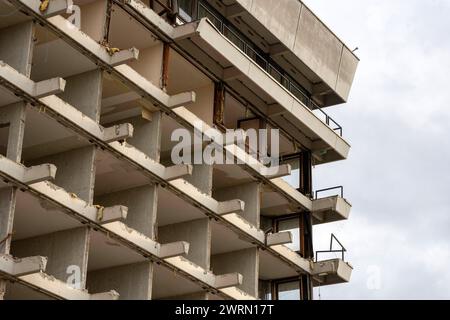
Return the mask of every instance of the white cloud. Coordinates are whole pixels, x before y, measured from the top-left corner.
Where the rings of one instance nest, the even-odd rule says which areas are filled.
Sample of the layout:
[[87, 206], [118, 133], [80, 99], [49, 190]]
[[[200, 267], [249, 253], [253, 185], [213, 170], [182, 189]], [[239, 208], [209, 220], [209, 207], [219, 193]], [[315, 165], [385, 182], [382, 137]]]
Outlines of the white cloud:
[[[450, 298], [450, 276], [446, 270], [450, 264], [450, 236], [447, 231], [450, 224], [450, 200], [448, 196], [450, 148], [449, 136], [450, 132], [450, 92], [447, 79], [450, 68], [450, 43], [447, 39], [450, 28], [450, 1], [388, 0], [310, 0], [305, 2], [314, 11], [352, 48], [358, 46], [361, 60], [348, 105], [330, 108], [329, 112], [344, 126], [345, 138], [352, 143], [351, 155], [348, 161], [315, 168], [315, 188], [344, 184], [347, 196], [354, 207], [349, 221], [315, 228], [315, 250], [327, 248], [330, 233], [334, 231], [349, 249], [348, 258], [355, 268], [351, 284], [320, 288], [323, 299], [437, 299]], [[374, 265], [379, 267], [382, 283], [380, 290], [371, 290], [367, 287], [368, 273]]]

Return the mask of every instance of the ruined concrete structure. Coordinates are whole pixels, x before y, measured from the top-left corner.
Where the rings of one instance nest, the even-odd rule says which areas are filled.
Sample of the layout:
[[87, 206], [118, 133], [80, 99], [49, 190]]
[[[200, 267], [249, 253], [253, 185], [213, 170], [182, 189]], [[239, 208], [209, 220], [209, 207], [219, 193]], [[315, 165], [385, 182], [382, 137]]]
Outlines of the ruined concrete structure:
[[[342, 136], [342, 128], [325, 112], [326, 108], [346, 102], [358, 63], [357, 57], [299, 0], [76, 0], [0, 0], [0, 299], [312, 299], [313, 287], [349, 282], [352, 268], [342, 257], [318, 261], [313, 252], [312, 234], [315, 225], [348, 219], [351, 206], [343, 196], [313, 191], [312, 168], [347, 158], [350, 147]], [[194, 129], [194, 123], [201, 121], [203, 133], [212, 128], [222, 135], [227, 128], [281, 129], [280, 165], [275, 176], [260, 162], [250, 162], [244, 155], [249, 151], [233, 144], [223, 146], [229, 158], [243, 159], [243, 165], [173, 165], [170, 155], [175, 143], [169, 138], [175, 128]]]

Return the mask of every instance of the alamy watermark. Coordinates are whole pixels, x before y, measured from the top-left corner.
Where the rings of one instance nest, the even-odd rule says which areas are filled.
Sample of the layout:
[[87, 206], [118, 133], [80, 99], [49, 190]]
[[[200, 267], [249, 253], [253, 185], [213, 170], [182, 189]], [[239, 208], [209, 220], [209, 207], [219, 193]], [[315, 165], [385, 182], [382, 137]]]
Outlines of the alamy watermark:
[[185, 128], [180, 128], [173, 131], [171, 135], [171, 141], [178, 143], [172, 148], [171, 157], [173, 164], [213, 165], [234, 164], [243, 164], [256, 165], [261, 164], [267, 167], [267, 174], [276, 174], [279, 168], [280, 134], [278, 129], [239, 129], [235, 130], [229, 129], [224, 133], [214, 128], [209, 128], [202, 130], [204, 123], [200, 121], [194, 122], [194, 133]]

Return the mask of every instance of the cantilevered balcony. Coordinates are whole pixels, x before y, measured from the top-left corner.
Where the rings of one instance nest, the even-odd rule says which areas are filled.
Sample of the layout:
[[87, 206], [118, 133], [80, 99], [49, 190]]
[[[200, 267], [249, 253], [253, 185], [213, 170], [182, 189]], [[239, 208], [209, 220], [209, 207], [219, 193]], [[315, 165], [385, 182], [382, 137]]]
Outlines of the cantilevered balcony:
[[317, 163], [323, 163], [345, 159], [348, 154], [350, 146], [330, 124], [328, 117], [323, 121], [299, 99], [288, 90], [256, 62], [216, 28], [215, 24], [208, 19], [205, 18], [199, 21], [177, 27], [174, 33], [175, 40], [180, 47], [198, 60], [201, 66], [226, 83], [229, 87], [254, 105], [260, 113], [269, 118], [278, 126], [284, 129], [305, 147], [312, 151]]
[[280, 79], [279, 69], [270, 67], [265, 68], [259, 56], [250, 51], [246, 52], [240, 45], [231, 32], [221, 32], [220, 23], [216, 16], [210, 15], [203, 19], [190, 23], [179, 20], [179, 25], [174, 27], [161, 17], [153, 10], [143, 3], [137, 0], [131, 0], [126, 3], [115, 2], [125, 10], [162, 39], [172, 44], [174, 48], [214, 79], [224, 81], [229, 89], [234, 91], [238, 95], [250, 102], [259, 115], [270, 119], [273, 125], [279, 127], [298, 141], [303, 147], [312, 151], [316, 164], [325, 163], [345, 159], [351, 146], [341, 137], [343, 129], [321, 110], [315, 102], [301, 88], [296, 81], [288, 82], [294, 78], [284, 75]]
[[[199, 3], [206, 2], [229, 21], [231, 25], [237, 28], [263, 52], [286, 70], [288, 74], [303, 86], [321, 106], [329, 106], [342, 103], [347, 101], [359, 60], [347, 46], [306, 6], [300, 0], [223, 0], [219, 1], [207, 0]], [[197, 9], [197, 15], [202, 14], [202, 9]]]

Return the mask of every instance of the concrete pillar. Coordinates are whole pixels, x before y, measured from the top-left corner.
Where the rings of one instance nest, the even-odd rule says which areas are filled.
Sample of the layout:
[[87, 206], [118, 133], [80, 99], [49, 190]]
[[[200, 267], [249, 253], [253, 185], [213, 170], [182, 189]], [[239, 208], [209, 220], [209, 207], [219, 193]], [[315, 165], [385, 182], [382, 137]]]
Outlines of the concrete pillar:
[[192, 184], [202, 192], [208, 195], [212, 196], [213, 176], [213, 166], [205, 164], [201, 165], [194, 165], [192, 175], [185, 177], [185, 180]]
[[127, 140], [127, 142], [146, 154], [152, 159], [158, 162], [160, 161], [161, 143], [161, 123], [162, 117], [161, 112], [155, 112], [151, 114], [151, 118], [150, 120], [139, 117], [133, 118], [126, 121], [133, 125], [134, 129], [133, 137]]
[[152, 263], [145, 262], [136, 264], [128, 265], [106, 269], [93, 271], [88, 273], [87, 286], [88, 290], [92, 293], [105, 292], [111, 290], [116, 290], [120, 295], [120, 300], [150, 300], [152, 296], [152, 287], [153, 265]]
[[135, 188], [104, 195], [97, 197], [95, 203], [107, 207], [117, 205], [123, 205], [128, 207], [128, 211], [127, 218], [125, 223], [130, 227], [142, 233], [150, 238], [155, 239], [155, 229], [157, 206], [158, 186], [144, 186], [142, 187]]
[[243, 275], [243, 283], [238, 287], [243, 291], [255, 297], [259, 296], [258, 294], [259, 264], [259, 253], [257, 247], [244, 250], [211, 256], [211, 267], [214, 274], [224, 274], [237, 272]]
[[190, 261], [207, 270], [211, 269], [210, 268], [211, 242], [211, 225], [209, 219], [201, 219], [192, 221], [160, 227], [158, 230], [158, 242], [162, 243], [162, 244], [179, 241], [185, 241], [190, 244], [189, 253], [186, 257]]
[[95, 70], [65, 78], [66, 84], [64, 92], [58, 95], [59, 97], [73, 106], [87, 116], [96, 121], [99, 122], [100, 116], [102, 93], [102, 70]]
[[[0, 189], [0, 254], [9, 254], [10, 250], [12, 237], [14, 216], [16, 200], [16, 188], [10, 188], [6, 188]], [[3, 300], [4, 296], [6, 292], [6, 281], [0, 280], [0, 300]]]
[[216, 200], [221, 201], [226, 201], [235, 199], [239, 199], [245, 202], [245, 208], [242, 214], [241, 212], [242, 217], [255, 226], [259, 228], [260, 224], [260, 215], [261, 193], [261, 184], [257, 182], [236, 186], [226, 188], [217, 190], [214, 190], [213, 196]]
[[[56, 233], [18, 241], [13, 244], [13, 254], [19, 257], [39, 255], [48, 257], [47, 273], [78, 288], [84, 289], [86, 284], [87, 264], [89, 249], [89, 227], [82, 227], [76, 229], [58, 232]], [[96, 148], [91, 146], [81, 148], [33, 160], [30, 165], [35, 165], [45, 163], [55, 164], [58, 169], [54, 183], [58, 186], [63, 188], [68, 192], [90, 204], [93, 204], [95, 173], [95, 161]]]
[[13, 256], [21, 258], [32, 256], [44, 256], [48, 258], [46, 273], [77, 288], [85, 289], [86, 285], [86, 281], [88, 257], [89, 239], [89, 229], [85, 227], [81, 227], [76, 229], [54, 233], [27, 239], [12, 242], [11, 252]]
[[89, 204], [93, 204], [95, 173], [95, 162], [96, 148], [92, 146], [80, 148], [34, 160], [30, 165], [36, 165], [44, 163], [50, 163], [55, 165], [58, 169], [54, 183], [58, 186], [63, 188], [68, 192], [89, 203]]
[[34, 44], [34, 37], [35, 29], [33, 21], [29, 21], [24, 23], [14, 25], [0, 30], [0, 59], [12, 67], [25, 76], [29, 77], [31, 73], [32, 59]]
[[26, 117], [26, 104], [22, 102], [18, 102], [8, 106], [0, 107], [0, 127], [7, 127], [8, 133], [8, 137], [5, 156], [9, 159], [16, 162], [20, 163], [21, 159]]

